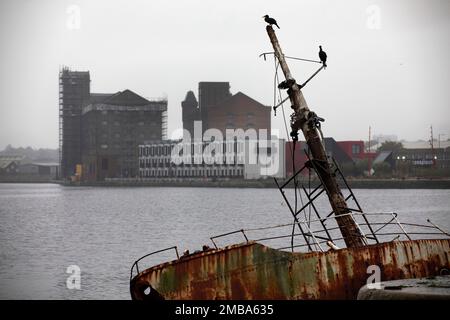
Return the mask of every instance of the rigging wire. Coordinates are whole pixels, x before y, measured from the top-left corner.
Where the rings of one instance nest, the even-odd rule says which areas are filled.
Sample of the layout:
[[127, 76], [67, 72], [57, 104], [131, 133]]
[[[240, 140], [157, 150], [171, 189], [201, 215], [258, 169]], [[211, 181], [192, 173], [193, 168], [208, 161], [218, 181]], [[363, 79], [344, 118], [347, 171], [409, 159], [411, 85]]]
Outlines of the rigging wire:
[[296, 57], [284, 56], [285, 58], [295, 60], [310, 62], [322, 64], [322, 62], [320, 61], [307, 59], [301, 58]]
[[[322, 61], [315, 60], [302, 58], [295, 57], [283, 55], [285, 59], [289, 59], [303, 61], [315, 63], [322, 64]], [[266, 60], [266, 55], [273, 54], [275, 57], [275, 52], [265, 52], [261, 54], [260, 53], [259, 57], [263, 56], [264, 60]]]
[[[279, 62], [274, 55], [275, 70], [274, 85], [274, 105], [276, 105], [276, 91], [278, 87], [278, 102], [281, 106], [283, 118], [286, 134], [288, 141], [293, 143], [289, 143], [290, 153], [291, 151], [293, 175], [295, 175], [296, 171], [295, 164], [295, 151], [296, 141], [291, 141], [289, 131], [287, 125], [286, 117], [284, 107], [284, 100], [282, 99], [281, 90], [278, 86], [279, 82], [278, 73]], [[304, 207], [304, 203], [302, 195], [299, 186], [298, 180], [296, 176], [294, 176], [294, 211], [297, 215], [298, 205], [298, 198], [300, 198], [301, 206]], [[311, 209], [311, 204], [307, 207], [309, 207], [309, 220], [307, 220], [306, 212], [303, 208], [304, 217], [310, 227]], [[311, 177], [310, 174], [310, 169], [309, 171], [309, 190], [310, 188]], [[291, 239], [291, 248], [293, 252], [293, 236]], [[292, 233], [294, 233], [295, 227], [294, 223]]]
[[[296, 172], [295, 163], [295, 148], [296, 142], [291, 140], [287, 125], [286, 117], [284, 108], [284, 104], [282, 98], [280, 89], [278, 89], [279, 96], [279, 100], [281, 104], [282, 111], [285, 129], [287, 137], [289, 142], [292, 142], [293, 148], [289, 143], [291, 153], [293, 169], [293, 174], [297, 173]], [[295, 212], [297, 212], [297, 192], [298, 192], [301, 202], [302, 206], [304, 205], [302, 196], [300, 191], [298, 187], [298, 181], [297, 177], [294, 177], [295, 195]], [[276, 63], [275, 76], [277, 88], [279, 83], [278, 72], [279, 63]]]

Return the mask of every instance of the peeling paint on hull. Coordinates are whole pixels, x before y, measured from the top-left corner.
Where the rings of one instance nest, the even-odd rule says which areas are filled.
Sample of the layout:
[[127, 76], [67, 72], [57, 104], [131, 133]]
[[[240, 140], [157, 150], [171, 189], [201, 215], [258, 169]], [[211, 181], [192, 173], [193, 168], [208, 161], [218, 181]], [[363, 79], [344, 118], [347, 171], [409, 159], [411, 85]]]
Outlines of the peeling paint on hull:
[[[167, 299], [287, 299], [356, 299], [359, 289], [365, 285], [368, 277], [367, 266], [378, 265], [381, 271], [381, 281], [409, 278], [416, 278], [437, 275], [444, 269], [450, 270], [450, 239], [443, 240], [418, 240], [389, 242], [357, 248], [349, 248], [325, 252], [293, 253], [276, 250], [254, 242], [239, 244], [193, 255], [147, 269], [137, 275], [131, 280], [130, 287], [132, 299], [142, 300], [162, 298]], [[151, 286], [151, 295], [145, 295], [144, 290]]]

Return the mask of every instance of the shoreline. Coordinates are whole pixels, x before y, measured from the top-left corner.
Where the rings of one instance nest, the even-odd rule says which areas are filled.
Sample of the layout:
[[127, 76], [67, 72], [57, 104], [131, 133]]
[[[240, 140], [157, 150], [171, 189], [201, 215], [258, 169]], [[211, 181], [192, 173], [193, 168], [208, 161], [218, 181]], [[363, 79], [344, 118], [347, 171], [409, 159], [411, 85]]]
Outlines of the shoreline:
[[[265, 179], [263, 180], [210, 180], [206, 181], [198, 180], [172, 180], [168, 181], [160, 180], [151, 181], [129, 180], [106, 181], [92, 182], [74, 182], [55, 180], [25, 180], [21, 181], [7, 180], [0, 181], [0, 183], [22, 183], [26, 184], [35, 183], [44, 183], [59, 184], [63, 186], [112, 187], [187, 187], [210, 188], [277, 188], [274, 179]], [[450, 179], [348, 179], [347, 182], [352, 189], [450, 189]], [[308, 180], [304, 179], [300, 179], [298, 183], [308, 187]], [[318, 180], [311, 180], [311, 187], [315, 188], [318, 184]], [[287, 186], [293, 188], [293, 181]], [[277, 181], [281, 184], [284, 180], [280, 179]], [[343, 183], [341, 188], [346, 189]]]

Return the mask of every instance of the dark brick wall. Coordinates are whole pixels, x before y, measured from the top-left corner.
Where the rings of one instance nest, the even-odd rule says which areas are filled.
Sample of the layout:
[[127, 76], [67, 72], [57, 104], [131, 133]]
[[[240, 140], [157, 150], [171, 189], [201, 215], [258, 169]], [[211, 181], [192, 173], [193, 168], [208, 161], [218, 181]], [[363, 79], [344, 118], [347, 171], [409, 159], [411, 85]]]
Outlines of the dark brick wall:
[[84, 174], [83, 178], [87, 180], [103, 180], [107, 178], [134, 177], [138, 175], [138, 145], [143, 144], [147, 141], [158, 141], [162, 140], [162, 112], [158, 111], [91, 111], [82, 116], [82, 139], [83, 143], [82, 158]]
[[222, 131], [225, 137], [226, 129], [242, 129], [246, 130], [250, 128], [256, 129], [259, 134], [259, 129], [267, 129], [268, 134], [270, 135], [271, 125], [271, 108], [263, 105], [240, 92], [218, 104], [208, 110], [208, 128], [216, 128]]

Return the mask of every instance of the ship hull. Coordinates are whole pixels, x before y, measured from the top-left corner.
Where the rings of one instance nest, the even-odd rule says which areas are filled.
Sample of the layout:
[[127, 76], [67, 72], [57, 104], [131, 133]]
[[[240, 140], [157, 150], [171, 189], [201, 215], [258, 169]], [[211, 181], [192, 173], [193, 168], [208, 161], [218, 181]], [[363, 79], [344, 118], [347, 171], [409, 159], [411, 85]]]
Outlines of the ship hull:
[[255, 242], [238, 244], [215, 250], [195, 254], [149, 268], [136, 275], [130, 282], [131, 298], [137, 300], [168, 299], [246, 299], [356, 299], [359, 289], [370, 280], [383, 281], [434, 276], [446, 273], [450, 270], [450, 239], [434, 239], [428, 240], [394, 241], [357, 248], [348, 248], [324, 252], [294, 253], [276, 250]]

